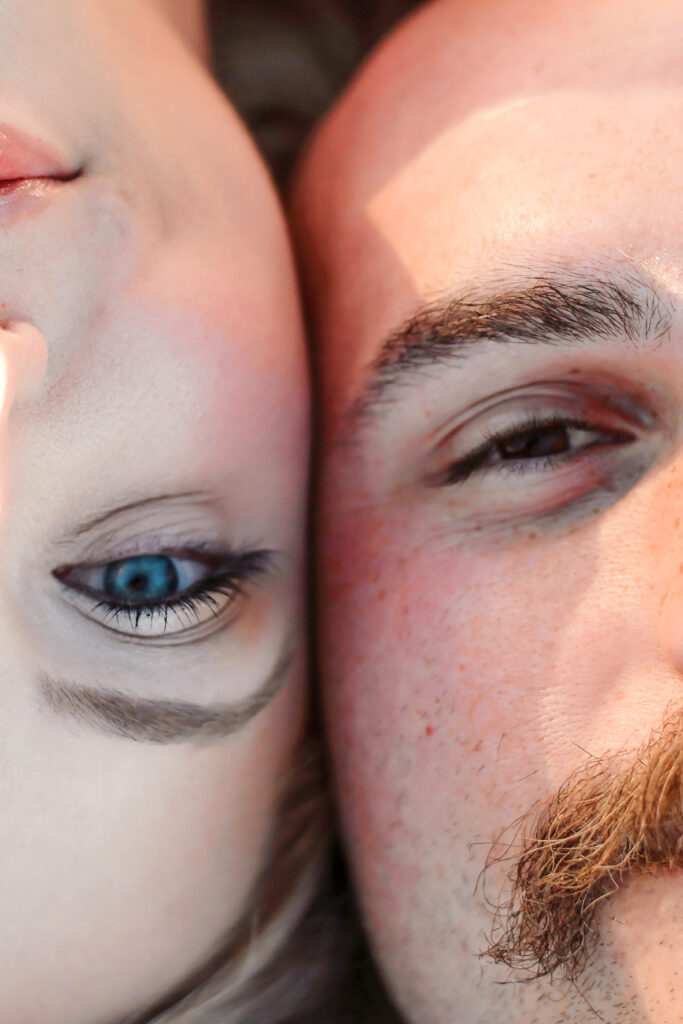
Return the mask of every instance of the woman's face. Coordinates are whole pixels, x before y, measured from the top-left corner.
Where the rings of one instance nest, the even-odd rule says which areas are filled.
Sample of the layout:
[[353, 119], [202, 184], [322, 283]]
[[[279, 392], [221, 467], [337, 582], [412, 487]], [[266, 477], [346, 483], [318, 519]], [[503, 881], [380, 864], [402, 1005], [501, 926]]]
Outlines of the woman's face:
[[0, 7], [0, 468], [0, 703], [0, 921], [0, 1017], [15, 1024], [91, 1024], [113, 1020], [160, 997], [206, 958], [240, 916], [264, 860], [277, 787], [300, 732], [302, 712], [301, 562], [307, 443], [306, 377], [296, 296], [284, 230], [266, 177], [236, 117], [150, 0], [6, 0]]

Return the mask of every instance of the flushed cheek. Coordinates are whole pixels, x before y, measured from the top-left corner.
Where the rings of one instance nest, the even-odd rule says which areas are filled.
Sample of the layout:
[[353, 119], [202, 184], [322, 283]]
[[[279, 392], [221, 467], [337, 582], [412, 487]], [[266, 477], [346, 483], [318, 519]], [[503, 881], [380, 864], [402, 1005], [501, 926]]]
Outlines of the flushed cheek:
[[[495, 790], [497, 764], [507, 753], [499, 749], [505, 729], [524, 734], [533, 752], [533, 705], [519, 699], [530, 681], [520, 668], [528, 659], [529, 643], [512, 647], [504, 625], [516, 619], [515, 598], [503, 579], [491, 580], [480, 565], [456, 549], [432, 549], [407, 542], [404, 530], [379, 524], [371, 513], [356, 516], [345, 545], [332, 552], [324, 592], [327, 603], [323, 636], [328, 714], [348, 812], [370, 843], [386, 844], [386, 837], [412, 828], [440, 836], [486, 789]], [[521, 776], [525, 773], [525, 752], [515, 748]]]
[[456, 544], [423, 542], [407, 524], [364, 510], [353, 515], [345, 528], [328, 534], [323, 581], [325, 644], [329, 669], [327, 690], [330, 701], [343, 707], [345, 727], [352, 742], [376, 734], [408, 740], [434, 739], [433, 748], [447, 735], [466, 743], [475, 731], [477, 741], [500, 736], [500, 712], [514, 704], [515, 718], [526, 718], [519, 699], [534, 683], [529, 677], [543, 672], [537, 649], [560, 624], [559, 615], [553, 620], [547, 584], [528, 575], [528, 554], [471, 554]]
[[[485, 844], [563, 782], [592, 740], [605, 743], [605, 730], [616, 736], [611, 695], [618, 690], [632, 698], [631, 666], [642, 663], [641, 608], [619, 599], [620, 568], [600, 558], [596, 535], [589, 530], [560, 542], [531, 541], [496, 550], [418, 537], [417, 514], [401, 519], [363, 508], [328, 530], [328, 572], [323, 593], [326, 603], [323, 637], [328, 714], [348, 824], [363, 859], [362, 870], [374, 876], [374, 884], [390, 889], [386, 871], [405, 871], [422, 848], [434, 871], [469, 856], [471, 843]], [[595, 720], [599, 719], [602, 735], [595, 737]], [[482, 867], [486, 849], [477, 852]]]

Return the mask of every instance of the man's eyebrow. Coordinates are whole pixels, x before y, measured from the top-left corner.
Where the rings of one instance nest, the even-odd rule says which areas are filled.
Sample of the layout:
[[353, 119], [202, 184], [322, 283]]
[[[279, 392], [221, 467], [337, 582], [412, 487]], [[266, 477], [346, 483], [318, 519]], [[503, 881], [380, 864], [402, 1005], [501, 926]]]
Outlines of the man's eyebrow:
[[347, 414], [348, 422], [362, 420], [381, 409], [395, 397], [396, 390], [424, 369], [464, 359], [482, 342], [558, 345], [608, 339], [624, 339], [630, 344], [658, 340], [671, 326], [671, 310], [648, 281], [634, 273], [603, 277], [580, 271], [564, 271], [554, 271], [527, 279], [524, 284], [481, 294], [469, 294], [425, 306], [387, 338], [371, 367], [367, 381]]
[[183, 701], [141, 698], [110, 690], [84, 687], [66, 680], [56, 680], [44, 673], [39, 677], [39, 689], [43, 704], [58, 716], [70, 718], [102, 732], [137, 741], [158, 744], [170, 744], [228, 737], [242, 729], [272, 701], [286, 680], [294, 659], [293, 643], [289, 640], [283, 647], [276, 663], [265, 681], [253, 695], [233, 704], [202, 705]]

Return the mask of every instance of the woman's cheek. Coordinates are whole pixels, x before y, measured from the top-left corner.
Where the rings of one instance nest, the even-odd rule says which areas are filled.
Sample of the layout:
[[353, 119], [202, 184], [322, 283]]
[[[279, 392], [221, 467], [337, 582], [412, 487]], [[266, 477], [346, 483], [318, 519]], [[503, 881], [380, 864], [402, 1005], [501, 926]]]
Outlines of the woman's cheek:
[[[76, 1004], [84, 1020], [95, 1019], [104, 1000], [121, 1013], [164, 992], [206, 959], [239, 919], [263, 864], [279, 783], [291, 759], [291, 749], [301, 716], [301, 691], [299, 685], [283, 690], [274, 703], [239, 736], [203, 747], [192, 745], [157, 747], [58, 729], [41, 734], [40, 756], [32, 758], [12, 787], [17, 791], [16, 818], [9, 805], [7, 827], [16, 842], [3, 860], [3, 874], [9, 884], [2, 899], [5, 927], [0, 938], [1, 955], [16, 986], [7, 992], [7, 1008], [22, 1007], [27, 987], [37, 983], [54, 1001], [49, 1010], [61, 1020], [58, 999], [64, 998], [64, 1020]], [[65, 982], [54, 948], [68, 949], [75, 965]], [[100, 972], [104, 959], [116, 968], [105, 979]], [[27, 819], [21, 808], [32, 805], [36, 814]]]

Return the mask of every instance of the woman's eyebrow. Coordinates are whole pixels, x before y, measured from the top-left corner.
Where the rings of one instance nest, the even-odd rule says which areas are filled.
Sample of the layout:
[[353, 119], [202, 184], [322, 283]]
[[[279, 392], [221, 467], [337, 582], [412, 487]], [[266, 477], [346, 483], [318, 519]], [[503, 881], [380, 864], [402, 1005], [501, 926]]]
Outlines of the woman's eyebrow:
[[402, 387], [419, 377], [420, 371], [463, 360], [473, 353], [480, 342], [557, 345], [623, 338], [631, 344], [656, 341], [670, 329], [672, 309], [657, 293], [652, 284], [635, 272], [607, 277], [580, 270], [550, 270], [529, 279], [528, 270], [523, 284], [498, 287], [493, 291], [472, 293], [427, 305], [386, 338], [358, 397], [346, 414], [345, 425], [356, 425], [380, 412], [396, 399]]
[[202, 705], [183, 701], [140, 698], [112, 690], [84, 687], [66, 680], [55, 680], [44, 672], [39, 678], [39, 689], [42, 702], [53, 713], [61, 717], [66, 717], [103, 732], [137, 741], [158, 744], [170, 744], [229, 737], [242, 729], [272, 701], [286, 680], [294, 659], [293, 643], [289, 639], [282, 648], [274, 667], [256, 692], [251, 696], [233, 704]]

